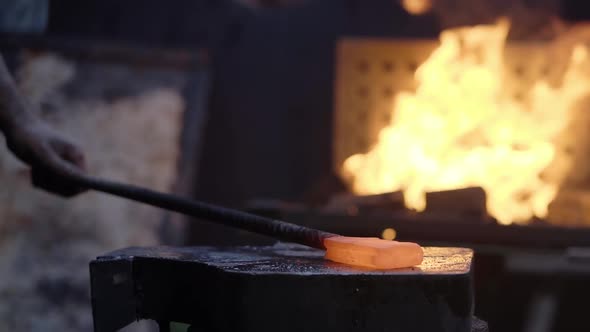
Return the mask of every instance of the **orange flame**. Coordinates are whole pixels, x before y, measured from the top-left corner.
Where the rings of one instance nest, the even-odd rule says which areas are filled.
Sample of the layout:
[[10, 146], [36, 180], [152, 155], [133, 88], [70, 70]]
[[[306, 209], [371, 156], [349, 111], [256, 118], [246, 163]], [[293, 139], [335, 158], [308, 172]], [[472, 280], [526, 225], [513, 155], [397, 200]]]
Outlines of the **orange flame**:
[[549, 204], [555, 197], [564, 174], [569, 170], [565, 162], [550, 176], [542, 176], [542, 172], [552, 163], [556, 154], [555, 138], [568, 124], [570, 110], [579, 99], [590, 92], [590, 78], [579, 69], [588, 59], [587, 48], [576, 46], [560, 87], [554, 88], [543, 80], [537, 80], [523, 98], [515, 99], [503, 61], [505, 43], [509, 28], [508, 20], [500, 20], [497, 24], [477, 26], [444, 31], [440, 37], [440, 45], [414, 73], [418, 86], [415, 92], [401, 92], [397, 94], [392, 110], [391, 123], [380, 132], [378, 141], [368, 153], [352, 155], [344, 162], [343, 171], [350, 182], [354, 192], [360, 194], [373, 194], [403, 190], [407, 206], [420, 211], [425, 209], [425, 192], [480, 186], [486, 191], [488, 212], [502, 223], [525, 222], [533, 217], [545, 217]]

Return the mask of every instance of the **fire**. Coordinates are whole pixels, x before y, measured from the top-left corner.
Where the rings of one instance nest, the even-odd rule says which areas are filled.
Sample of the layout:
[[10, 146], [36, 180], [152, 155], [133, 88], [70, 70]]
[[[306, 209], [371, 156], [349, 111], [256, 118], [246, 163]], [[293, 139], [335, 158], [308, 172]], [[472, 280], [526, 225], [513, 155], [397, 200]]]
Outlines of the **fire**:
[[501, 19], [497, 24], [445, 30], [440, 37], [440, 45], [415, 72], [417, 87], [414, 92], [399, 92], [393, 100], [391, 123], [380, 131], [378, 141], [368, 153], [352, 155], [344, 162], [343, 172], [348, 179], [354, 192], [358, 194], [373, 194], [403, 190], [407, 207], [420, 211], [425, 209], [425, 192], [480, 186], [486, 191], [488, 212], [503, 224], [528, 221], [534, 216], [541, 218], [546, 216], [549, 203], [554, 199], [569, 165], [563, 162], [551, 172], [544, 172], [556, 157], [556, 137], [568, 124], [571, 110], [576, 102], [590, 92], [590, 78], [582, 69], [588, 58], [587, 49], [581, 46], [576, 46], [559, 87], [552, 86], [545, 80], [537, 80], [521, 98], [516, 98], [510, 83], [511, 78], [503, 62], [503, 52], [510, 22]]

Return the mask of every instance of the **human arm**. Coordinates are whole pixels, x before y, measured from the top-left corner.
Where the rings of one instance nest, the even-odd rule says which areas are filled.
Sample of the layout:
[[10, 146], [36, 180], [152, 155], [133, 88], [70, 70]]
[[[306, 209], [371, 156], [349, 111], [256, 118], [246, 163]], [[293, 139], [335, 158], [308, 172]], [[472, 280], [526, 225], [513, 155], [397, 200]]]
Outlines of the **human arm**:
[[[84, 172], [84, 156], [81, 150], [73, 143], [61, 134], [44, 123], [31, 112], [31, 107], [25, 99], [21, 97], [8, 70], [0, 55], [0, 129], [5, 135], [8, 148], [20, 159], [36, 170], [48, 175], [66, 179], [68, 174]], [[36, 183], [41, 187], [56, 193], [68, 196], [77, 193], [79, 189], [68, 187], [67, 181], [63, 181], [63, 188], [58, 189], [44, 187], [42, 183]]]

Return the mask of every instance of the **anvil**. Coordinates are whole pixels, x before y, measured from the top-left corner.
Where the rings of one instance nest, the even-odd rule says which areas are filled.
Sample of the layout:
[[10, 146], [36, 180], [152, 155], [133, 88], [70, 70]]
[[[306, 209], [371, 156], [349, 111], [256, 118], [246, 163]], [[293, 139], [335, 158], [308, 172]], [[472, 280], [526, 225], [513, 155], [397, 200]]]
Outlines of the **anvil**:
[[383, 270], [360, 269], [323, 260], [323, 251], [297, 245], [279, 244], [271, 247], [238, 247], [226, 248], [204, 247], [169, 247], [127, 248], [103, 255], [90, 263], [92, 300], [95, 332], [115, 331], [138, 319], [151, 319], [160, 322], [164, 330], [170, 321], [189, 324], [194, 331], [323, 331], [388, 331], [407, 332], [427, 331], [472, 332], [473, 298], [471, 267], [473, 254], [470, 249], [425, 247], [423, 265], [409, 269]]

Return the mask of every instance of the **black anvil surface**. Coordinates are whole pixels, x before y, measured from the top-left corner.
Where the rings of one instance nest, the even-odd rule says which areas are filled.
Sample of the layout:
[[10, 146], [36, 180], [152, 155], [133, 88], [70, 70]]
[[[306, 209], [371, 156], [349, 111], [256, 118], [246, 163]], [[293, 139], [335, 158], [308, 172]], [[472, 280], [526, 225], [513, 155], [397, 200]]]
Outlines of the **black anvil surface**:
[[241, 247], [225, 248], [203, 247], [159, 247], [122, 249], [99, 257], [90, 263], [93, 313], [96, 332], [115, 331], [138, 319], [154, 319], [164, 326], [170, 321], [186, 323], [195, 331], [404, 331], [446, 331], [467, 332], [472, 330], [473, 299], [471, 272], [472, 251], [468, 249], [426, 247], [424, 263], [419, 267], [393, 270], [370, 270], [352, 267], [324, 260], [322, 251], [296, 245], [279, 244], [271, 247]]

